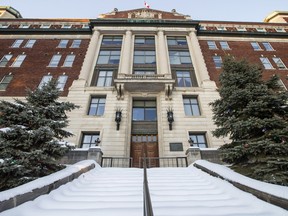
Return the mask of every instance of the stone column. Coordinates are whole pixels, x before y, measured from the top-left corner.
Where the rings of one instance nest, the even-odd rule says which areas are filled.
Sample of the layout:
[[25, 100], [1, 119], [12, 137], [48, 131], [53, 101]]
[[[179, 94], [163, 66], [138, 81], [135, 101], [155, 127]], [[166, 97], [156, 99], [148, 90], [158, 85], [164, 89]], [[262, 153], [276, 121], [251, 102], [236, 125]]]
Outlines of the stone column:
[[157, 54], [157, 64], [158, 74], [170, 74], [170, 79], [171, 77], [170, 68], [168, 63], [169, 63], [167, 55], [168, 55], [168, 51], [167, 49], [166, 42], [163, 29], [157, 32], [157, 50], [156, 48]]
[[131, 50], [132, 42], [132, 31], [128, 30], [127, 30], [125, 35], [124, 42], [123, 46], [122, 47], [123, 49], [121, 53], [120, 65], [119, 74], [129, 74], [131, 73], [130, 68], [131, 70], [131, 60], [134, 58], [132, 57], [133, 51]]
[[100, 147], [96, 146], [96, 147], [89, 148], [87, 158], [89, 160], [94, 160], [100, 165], [101, 165], [102, 157], [103, 153]]
[[200, 87], [207, 88], [216, 88], [216, 84], [212, 81], [211, 82], [210, 78], [204, 59], [196, 33], [196, 31], [194, 28], [189, 34], [189, 36], [190, 40], [188, 40], [188, 44], [194, 67], [196, 76], [199, 83], [198, 83]]
[[99, 30], [95, 29], [93, 29], [93, 32], [92, 37], [90, 41], [89, 47], [88, 47], [86, 55], [84, 60], [83, 65], [80, 72], [79, 79], [85, 80], [87, 82], [89, 78], [91, 73], [93, 73], [94, 65], [96, 61], [96, 59], [97, 49], [100, 43], [99, 38], [100, 40], [100, 34]]
[[197, 160], [201, 160], [201, 155], [199, 147], [189, 147], [189, 148], [186, 152], [188, 162], [188, 166], [190, 165]]

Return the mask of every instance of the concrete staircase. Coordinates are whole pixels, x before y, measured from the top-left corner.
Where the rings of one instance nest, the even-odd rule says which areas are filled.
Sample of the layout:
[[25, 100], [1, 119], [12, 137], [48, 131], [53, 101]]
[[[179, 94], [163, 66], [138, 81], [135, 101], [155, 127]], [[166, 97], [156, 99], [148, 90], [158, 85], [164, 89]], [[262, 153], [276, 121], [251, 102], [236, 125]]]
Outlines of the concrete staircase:
[[[247, 193], [241, 191], [224, 181], [213, 177], [201, 171], [194, 167], [186, 168], [156, 168], [148, 169], [148, 179], [154, 214], [156, 216], [207, 216], [211, 215], [216, 216], [252, 216], [281, 216], [288, 215], [286, 211], [280, 208], [264, 202]], [[139, 216], [143, 215], [143, 170], [134, 168], [97, 168], [82, 175], [77, 179], [51, 192], [50, 194], [42, 196], [33, 201], [29, 202], [7, 211], [0, 213], [1, 216], [75, 216]]]

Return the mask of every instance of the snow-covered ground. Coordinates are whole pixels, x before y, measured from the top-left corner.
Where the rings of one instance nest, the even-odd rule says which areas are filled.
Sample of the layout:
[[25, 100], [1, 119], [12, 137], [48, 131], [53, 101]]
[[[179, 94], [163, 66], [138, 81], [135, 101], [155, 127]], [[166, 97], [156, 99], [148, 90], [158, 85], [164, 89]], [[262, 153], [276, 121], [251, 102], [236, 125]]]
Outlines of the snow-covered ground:
[[[288, 215], [288, 211], [260, 200], [255, 197], [236, 188], [229, 183], [218, 178], [213, 177], [194, 167], [191, 166], [187, 168], [156, 168], [148, 169], [148, 179], [152, 203], [155, 216], [221, 216], [284, 216]], [[33, 201], [21, 205], [15, 208], [0, 213], [1, 216], [61, 216], [65, 215], [74, 216], [88, 216], [92, 215], [103, 216], [121, 215], [126, 216], [139, 216], [143, 215], [143, 170], [134, 168], [102, 168], [98, 166], [96, 168], [82, 175], [73, 181], [53, 191], [48, 195], [42, 196]]]

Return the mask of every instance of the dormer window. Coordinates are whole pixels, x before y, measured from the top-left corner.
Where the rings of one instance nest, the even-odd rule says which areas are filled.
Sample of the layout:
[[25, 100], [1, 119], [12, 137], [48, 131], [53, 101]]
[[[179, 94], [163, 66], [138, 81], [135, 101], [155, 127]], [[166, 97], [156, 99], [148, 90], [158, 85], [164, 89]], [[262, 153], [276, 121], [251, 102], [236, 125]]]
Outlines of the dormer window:
[[217, 27], [217, 30], [222, 31], [226, 31], [227, 30], [226, 27]]
[[30, 25], [28, 24], [21, 24], [19, 28], [25, 28], [25, 29], [29, 28]]
[[69, 24], [65, 24], [61, 26], [63, 27], [61, 28], [68, 29], [72, 27], [73, 26]]
[[247, 31], [245, 27], [237, 27], [237, 31], [243, 31], [243, 32]]
[[255, 29], [259, 32], [265, 32], [267, 31], [263, 28], [257, 28]]

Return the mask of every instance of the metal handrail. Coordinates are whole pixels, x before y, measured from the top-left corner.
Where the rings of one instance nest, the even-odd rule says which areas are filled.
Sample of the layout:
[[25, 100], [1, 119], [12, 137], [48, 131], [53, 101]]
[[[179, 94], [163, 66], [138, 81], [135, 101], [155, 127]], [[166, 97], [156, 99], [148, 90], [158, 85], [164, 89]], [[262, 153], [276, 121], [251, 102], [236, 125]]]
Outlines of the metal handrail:
[[152, 204], [149, 189], [147, 175], [147, 169], [146, 162], [146, 158], [144, 157], [143, 169], [144, 175], [143, 180], [144, 178], [143, 185], [143, 192], [144, 212], [144, 216], [152, 216], [154, 215], [153, 212]]

